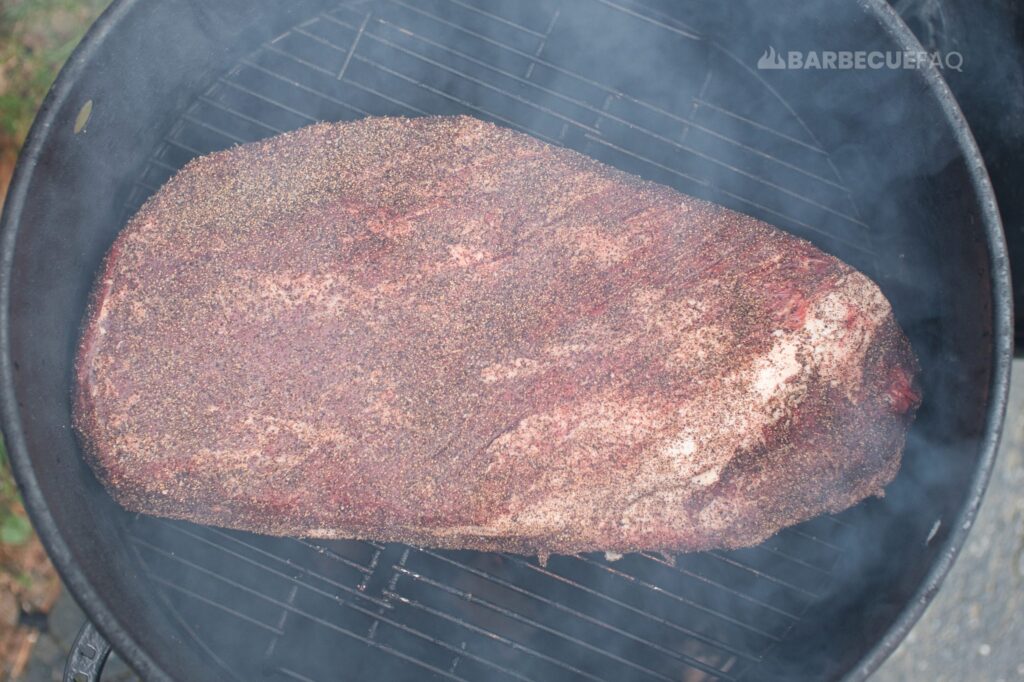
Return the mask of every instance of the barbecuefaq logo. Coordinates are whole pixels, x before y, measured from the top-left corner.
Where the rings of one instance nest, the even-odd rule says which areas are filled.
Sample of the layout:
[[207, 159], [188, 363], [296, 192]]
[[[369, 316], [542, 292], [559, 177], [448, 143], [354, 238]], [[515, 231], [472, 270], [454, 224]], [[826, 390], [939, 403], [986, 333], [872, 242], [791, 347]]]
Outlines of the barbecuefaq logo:
[[892, 51], [798, 51], [778, 52], [773, 46], [769, 46], [758, 59], [757, 66], [758, 70], [834, 70], [895, 69], [918, 69], [930, 65], [941, 70], [951, 70], [962, 72], [964, 58], [960, 52]]
[[787, 69], [786, 63], [773, 47], [769, 46], [759, 60], [757, 65], [758, 69]]

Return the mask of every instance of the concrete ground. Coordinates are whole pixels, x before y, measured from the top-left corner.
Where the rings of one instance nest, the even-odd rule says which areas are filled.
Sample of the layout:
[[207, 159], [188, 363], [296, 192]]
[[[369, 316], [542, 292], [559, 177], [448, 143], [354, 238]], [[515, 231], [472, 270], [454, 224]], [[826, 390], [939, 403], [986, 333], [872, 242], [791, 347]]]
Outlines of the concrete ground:
[[[61, 682], [66, 658], [76, 635], [83, 622], [84, 615], [69, 594], [65, 590], [49, 615], [47, 630], [40, 634], [30, 662], [18, 682]], [[106, 666], [102, 678], [102, 682], [134, 682], [140, 679], [113, 653]]]
[[[968, 542], [934, 601], [897, 651], [873, 677], [879, 682], [1010, 682], [1024, 679], [1024, 493], [1024, 360], [1015, 362], [1007, 424], [996, 469]], [[59, 682], [66, 655], [83, 617], [72, 599], [65, 593], [49, 616], [48, 631], [41, 634], [31, 662], [22, 680], [26, 682]], [[138, 679], [114, 655], [103, 676], [104, 682], [127, 682]]]
[[879, 682], [901, 682], [907, 680], [934, 682], [1008, 682], [1024, 679], [1024, 361], [1016, 361], [1003, 440], [995, 470], [968, 541], [935, 599], [904, 642], [873, 678]]

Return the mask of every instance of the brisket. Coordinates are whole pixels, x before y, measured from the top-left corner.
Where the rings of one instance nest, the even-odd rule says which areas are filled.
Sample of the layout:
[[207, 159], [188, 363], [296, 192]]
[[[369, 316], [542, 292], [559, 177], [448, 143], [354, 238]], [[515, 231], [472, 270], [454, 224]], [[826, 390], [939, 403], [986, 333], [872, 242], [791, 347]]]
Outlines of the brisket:
[[323, 123], [193, 160], [150, 199], [115, 240], [95, 285], [77, 357], [74, 417], [90, 463], [112, 496], [128, 510], [269, 534], [404, 542], [424, 546], [534, 553], [678, 551], [745, 546], [822, 512], [837, 512], [883, 490], [898, 470], [907, 430], [919, 403], [916, 360], [881, 290], [867, 277], [808, 243], [757, 220], [614, 169], [582, 155], [466, 116]]

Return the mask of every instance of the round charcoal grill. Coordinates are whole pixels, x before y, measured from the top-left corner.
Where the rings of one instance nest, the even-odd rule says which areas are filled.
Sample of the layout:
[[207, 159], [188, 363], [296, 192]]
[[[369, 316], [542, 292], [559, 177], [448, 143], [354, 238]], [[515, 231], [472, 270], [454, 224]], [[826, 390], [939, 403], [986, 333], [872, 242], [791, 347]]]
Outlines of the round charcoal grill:
[[[1008, 273], [998, 215], [978, 152], [939, 73], [934, 68], [825, 70], [758, 69], [759, 58], [774, 51], [920, 49], [882, 0], [843, 0], [707, 3], [688, 0], [559, 0], [504, 3], [473, 0], [123, 2], [103, 15], [65, 69], [39, 116], [13, 182], [3, 224], [0, 335], [4, 431], [27, 506], [68, 585], [98, 628], [147, 680], [684, 680], [863, 679], [894, 648], [932, 596], [966, 535], [991, 466], [1005, 399], [1011, 345]], [[768, 221], [815, 243], [872, 276], [888, 295], [921, 360], [925, 401], [908, 441], [903, 470], [882, 498], [790, 528], [756, 548], [682, 555], [554, 556], [543, 566], [534, 558], [356, 542], [270, 538], [126, 514], [106, 495], [83, 462], [70, 426], [71, 362], [88, 291], [102, 256], [127, 218], [181, 166], [199, 155], [324, 120], [458, 113], [487, 119]], [[96, 650], [78, 649], [76, 665], [95, 668]]]

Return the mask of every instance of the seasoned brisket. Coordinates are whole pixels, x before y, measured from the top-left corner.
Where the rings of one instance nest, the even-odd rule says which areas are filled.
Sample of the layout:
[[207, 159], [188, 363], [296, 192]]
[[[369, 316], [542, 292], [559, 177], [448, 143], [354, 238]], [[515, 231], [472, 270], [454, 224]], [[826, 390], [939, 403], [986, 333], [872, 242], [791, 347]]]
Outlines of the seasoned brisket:
[[677, 551], [750, 545], [814, 515], [842, 510], [882, 490], [898, 471], [905, 435], [920, 400], [914, 383], [918, 365], [886, 299], [873, 282], [841, 261], [763, 222], [613, 169], [585, 156], [470, 117], [369, 118], [353, 123], [321, 124], [193, 160], [155, 194], [121, 232], [106, 258], [91, 300], [76, 365], [75, 423], [92, 466], [113, 497], [129, 510], [263, 533], [326, 538], [361, 538], [428, 546], [533, 553]]

